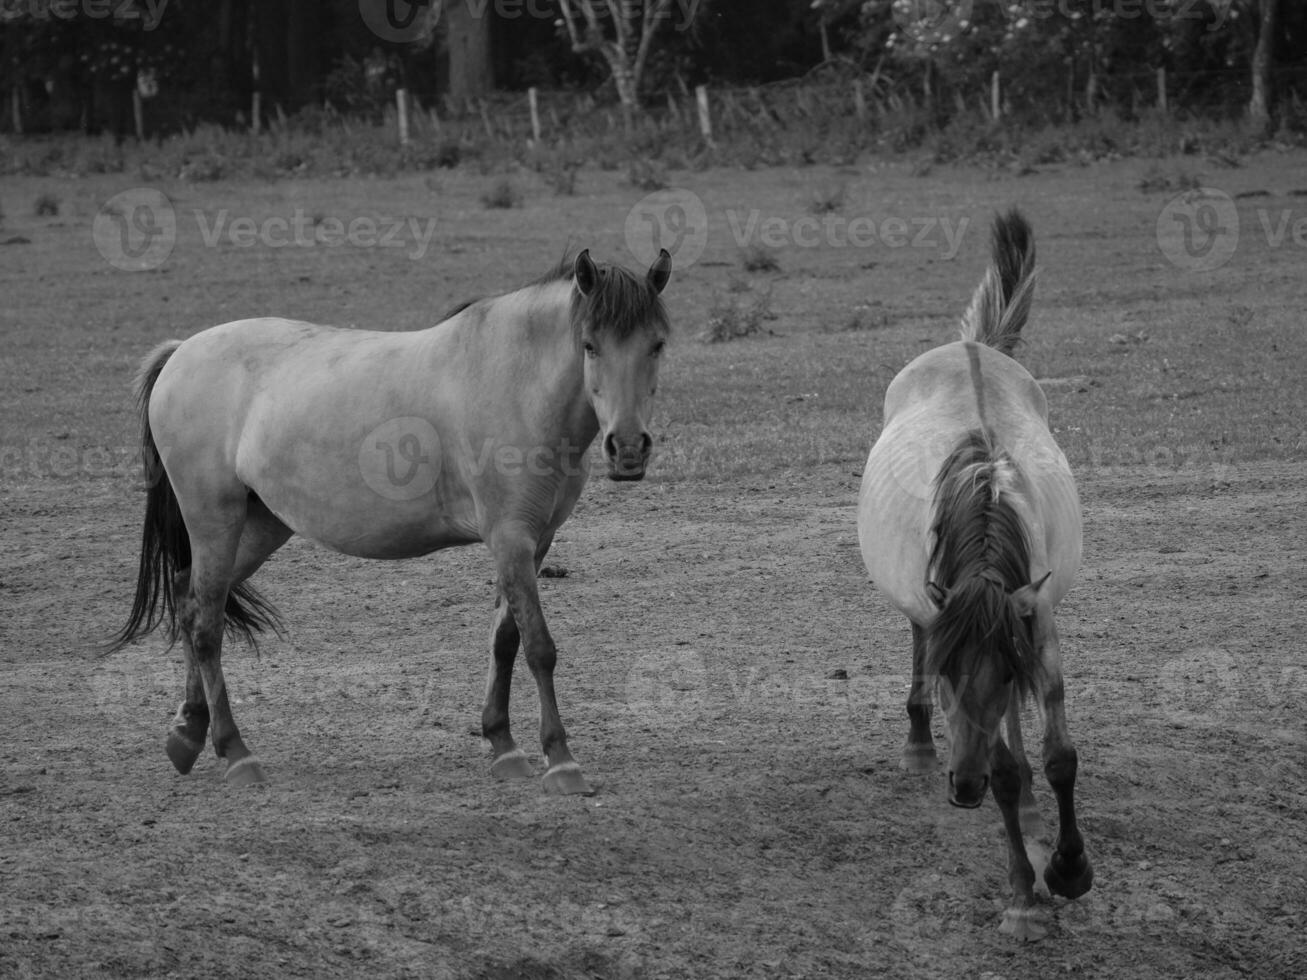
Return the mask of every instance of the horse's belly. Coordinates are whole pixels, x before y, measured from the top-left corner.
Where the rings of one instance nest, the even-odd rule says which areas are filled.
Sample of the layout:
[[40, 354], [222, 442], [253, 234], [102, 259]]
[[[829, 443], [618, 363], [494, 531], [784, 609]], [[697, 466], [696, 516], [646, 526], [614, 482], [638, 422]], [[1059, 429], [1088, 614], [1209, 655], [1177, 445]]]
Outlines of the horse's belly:
[[860, 548], [869, 575], [878, 589], [901, 611], [919, 625], [926, 625], [935, 618], [936, 611], [925, 591], [929, 528], [934, 474], [938, 466], [932, 455], [933, 447], [909, 440], [898, 439], [893, 431], [887, 430], [872, 448], [864, 472], [860, 490], [857, 518]]
[[476, 507], [469, 491], [457, 480], [444, 477], [430, 460], [409, 461], [401, 470], [370, 466], [367, 461], [326, 455], [298, 466], [282, 457], [275, 465], [256, 465], [247, 460], [237, 468], [243, 481], [281, 521], [298, 534], [345, 554], [373, 558], [404, 558], [422, 555], [446, 547], [480, 541]]

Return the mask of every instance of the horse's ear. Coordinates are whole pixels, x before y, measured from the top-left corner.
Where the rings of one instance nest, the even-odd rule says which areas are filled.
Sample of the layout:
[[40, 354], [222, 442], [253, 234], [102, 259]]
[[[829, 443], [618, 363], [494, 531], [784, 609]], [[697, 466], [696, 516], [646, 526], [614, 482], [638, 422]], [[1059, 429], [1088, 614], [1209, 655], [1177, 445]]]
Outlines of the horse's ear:
[[947, 600], [947, 594], [945, 590], [936, 583], [929, 580], [926, 584], [926, 592], [932, 603], [938, 608], [942, 609]]
[[598, 271], [590, 256], [587, 248], [577, 255], [574, 265], [574, 277], [577, 288], [584, 295], [590, 295], [594, 290], [598, 281]]
[[670, 253], [664, 248], [660, 250], [659, 254], [650, 268], [647, 275], [647, 279], [657, 293], [661, 293], [669, 280], [672, 266]]
[[1009, 595], [1009, 601], [1016, 615], [1020, 618], [1027, 618], [1034, 613], [1039, 592], [1053, 572], [1049, 571], [1036, 582], [1032, 582], [1016, 590]]

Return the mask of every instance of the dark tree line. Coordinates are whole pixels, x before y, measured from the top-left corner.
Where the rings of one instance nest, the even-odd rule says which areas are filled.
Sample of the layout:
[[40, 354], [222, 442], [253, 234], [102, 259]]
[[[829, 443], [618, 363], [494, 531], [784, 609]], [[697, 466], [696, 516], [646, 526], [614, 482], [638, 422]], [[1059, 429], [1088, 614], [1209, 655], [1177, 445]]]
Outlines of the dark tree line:
[[[1029, 116], [1049, 119], [1088, 109], [1122, 83], [1165, 67], [1174, 81], [1175, 101], [1211, 112], [1242, 111], [1261, 128], [1307, 115], [1307, 4], [1288, 0], [818, 0], [674, 0], [640, 59], [638, 77], [626, 78], [611, 44], [638, 49], [642, 36], [622, 37], [610, 18], [585, 23], [583, 0], [159, 0], [0, 0], [0, 129], [129, 131], [133, 90], [150, 99], [155, 127], [176, 128], [206, 121], [248, 125], [257, 91], [264, 112], [376, 113], [403, 86], [426, 103], [457, 112], [496, 90], [570, 89], [657, 106], [664, 92], [685, 92], [698, 83], [741, 87], [800, 77], [823, 70], [870, 76], [885, 92], [899, 89], [934, 98], [942, 111], [983, 93], [993, 72], [1001, 71], [1010, 105]], [[427, 19], [409, 34], [378, 27], [368, 13], [388, 9]], [[644, 11], [665, 0], [594, 2], [595, 10]]]

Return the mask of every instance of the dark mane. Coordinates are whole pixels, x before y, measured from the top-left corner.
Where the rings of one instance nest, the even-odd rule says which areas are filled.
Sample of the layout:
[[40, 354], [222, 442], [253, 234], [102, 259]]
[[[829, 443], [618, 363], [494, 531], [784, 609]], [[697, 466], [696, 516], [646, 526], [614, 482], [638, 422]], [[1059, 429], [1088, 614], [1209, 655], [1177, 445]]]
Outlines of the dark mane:
[[[572, 292], [570, 317], [578, 338], [584, 325], [588, 323], [599, 333], [611, 332], [620, 340], [627, 339], [641, 329], [652, 329], [659, 337], [670, 333], [670, 321], [661, 296], [645, 276], [638, 275], [621, 266], [597, 264], [598, 286], [588, 297], [576, 290]], [[539, 287], [572, 281], [575, 273], [576, 256], [568, 254], [559, 260], [550, 270], [521, 288]], [[436, 322], [448, 320], [482, 300], [478, 298], [459, 303], [444, 313]]]
[[1030, 625], [1018, 617], [1009, 601], [1009, 594], [1028, 584], [1030, 546], [1022, 520], [1008, 497], [1015, 489], [1009, 479], [1020, 476], [1011, 458], [993, 446], [984, 432], [976, 429], [967, 434], [946, 460], [935, 482], [932, 528], [934, 543], [929, 562], [931, 581], [948, 596], [928, 633], [927, 673], [955, 678], [967, 672], [967, 658], [999, 658], [1012, 674], [1023, 699], [1036, 687], [1038, 663]]
[[[634, 273], [620, 265], [596, 263], [599, 276], [598, 286], [588, 297], [575, 290], [572, 296], [572, 321], [578, 331], [588, 322], [596, 331], [613, 333], [619, 340], [627, 339], [641, 329], [652, 327], [658, 335], [670, 333], [670, 321], [661, 296], [645, 276]], [[566, 255], [552, 268], [532, 284], [543, 285], [570, 280], [575, 276], [575, 255]]]

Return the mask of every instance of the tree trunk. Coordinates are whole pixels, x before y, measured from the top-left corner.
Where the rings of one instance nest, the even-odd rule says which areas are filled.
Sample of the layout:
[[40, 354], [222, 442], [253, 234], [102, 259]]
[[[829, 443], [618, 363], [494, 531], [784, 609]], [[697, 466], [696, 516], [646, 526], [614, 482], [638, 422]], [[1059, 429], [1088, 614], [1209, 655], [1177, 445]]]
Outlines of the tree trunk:
[[1252, 95], [1248, 110], [1251, 127], [1260, 135], [1269, 135], [1271, 127], [1270, 109], [1273, 102], [1272, 81], [1271, 75], [1274, 64], [1274, 49], [1278, 36], [1279, 0], [1260, 0], [1260, 26], [1256, 48], [1252, 61]]
[[483, 96], [493, 88], [493, 74], [491, 57], [490, 6], [457, 2], [445, 4], [444, 9], [449, 56], [449, 77], [448, 94], [459, 103], [466, 98]]

